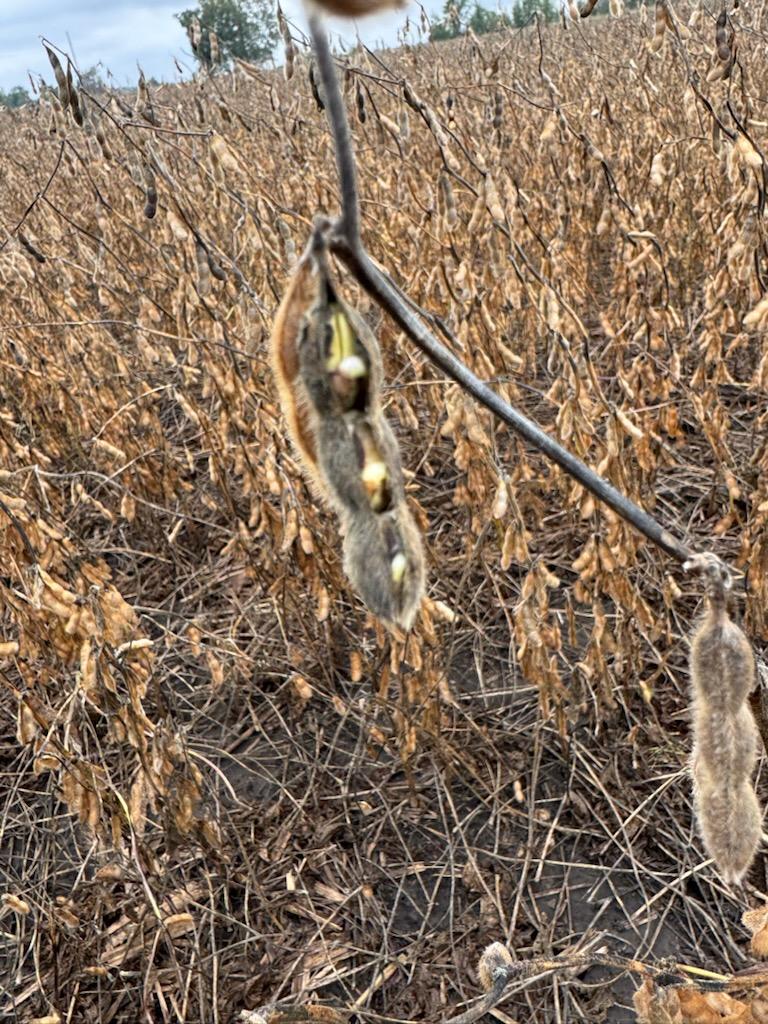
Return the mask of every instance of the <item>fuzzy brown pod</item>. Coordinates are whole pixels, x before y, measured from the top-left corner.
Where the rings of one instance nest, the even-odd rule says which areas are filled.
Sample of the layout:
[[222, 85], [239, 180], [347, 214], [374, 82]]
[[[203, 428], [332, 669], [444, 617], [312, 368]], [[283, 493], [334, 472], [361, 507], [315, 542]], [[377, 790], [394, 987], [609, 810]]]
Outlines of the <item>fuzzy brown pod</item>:
[[715, 37], [717, 54], [720, 60], [727, 63], [731, 57], [728, 19], [726, 10], [723, 8], [718, 17], [716, 23]]
[[495, 942], [485, 948], [481, 956], [478, 966], [478, 975], [484, 991], [488, 992], [492, 991], [495, 985], [502, 979], [506, 982], [511, 968], [514, 962], [512, 957], [507, 948], [501, 942]]
[[762, 837], [762, 814], [752, 782], [758, 751], [758, 731], [747, 699], [756, 684], [755, 660], [750, 644], [742, 630], [730, 617], [726, 601], [732, 580], [727, 569], [713, 554], [704, 554], [688, 560], [683, 568], [705, 574], [707, 608], [691, 640], [690, 667], [694, 739], [691, 761], [694, 790], [694, 809], [706, 850], [727, 882], [736, 884], [742, 880], [752, 862]]
[[193, 53], [196, 54], [199, 52], [200, 45], [202, 41], [202, 28], [198, 16], [193, 16], [187, 28], [187, 34]]
[[358, 80], [356, 83], [355, 94], [356, 108], [358, 120], [361, 124], [365, 124], [367, 117], [364, 92]]
[[344, 565], [345, 571], [368, 607], [386, 625], [408, 630], [413, 624], [423, 596], [425, 581], [425, 563], [420, 532], [407, 505], [403, 502], [384, 513], [378, 515], [371, 510], [348, 516], [345, 526], [344, 549]]
[[204, 245], [198, 240], [196, 240], [195, 249], [195, 259], [198, 276], [198, 291], [200, 296], [204, 297], [210, 294], [211, 288], [211, 277], [208, 253]]
[[209, 29], [208, 31], [210, 54], [212, 64], [217, 65], [221, 62], [221, 57], [219, 43], [217, 34], [213, 29]]
[[726, 8], [723, 7], [716, 21], [715, 36], [715, 45], [716, 59], [706, 77], [708, 82], [716, 81], [730, 78], [735, 59], [735, 34], [729, 20]]
[[157, 125], [158, 123], [153, 107], [149, 90], [143, 71], [140, 71], [137, 86], [137, 91], [135, 105], [135, 113], [142, 117], [150, 124]]
[[276, 316], [270, 344], [272, 366], [289, 433], [312, 490], [337, 512], [343, 531], [344, 570], [370, 610], [387, 626], [410, 629], [424, 592], [425, 567], [420, 533], [407, 506], [398, 444], [381, 410], [382, 361], [376, 338], [359, 315], [342, 301], [332, 283], [323, 248], [316, 235], [303, 255]]
[[73, 80], [71, 64], [68, 63], [67, 72], [67, 84], [70, 107], [73, 118], [78, 126], [83, 127], [84, 121], [82, 106], [78, 92]]
[[445, 210], [445, 221], [447, 229], [450, 231], [454, 229], [458, 220], [458, 216], [455, 198], [449, 176], [443, 171], [440, 175], [439, 180], [440, 192], [442, 197]]
[[143, 164], [143, 176], [145, 187], [146, 200], [144, 210], [144, 214], [147, 219], [152, 219], [156, 216], [158, 199], [155, 176], [151, 168], [148, 164]]
[[286, 81], [290, 81], [293, 76], [295, 69], [296, 49], [292, 38], [291, 33], [283, 12], [278, 3], [277, 12], [278, 28], [284, 44], [285, 61], [283, 70]]
[[654, 34], [649, 44], [649, 49], [653, 52], [658, 52], [661, 48], [664, 42], [666, 30], [668, 26], [669, 20], [664, 4], [658, 0], [655, 7]]
[[69, 103], [70, 99], [69, 88], [69, 81], [65, 73], [62, 65], [58, 57], [48, 46], [44, 44], [45, 49], [56, 79], [59, 93], [59, 99], [62, 106], [65, 110]]

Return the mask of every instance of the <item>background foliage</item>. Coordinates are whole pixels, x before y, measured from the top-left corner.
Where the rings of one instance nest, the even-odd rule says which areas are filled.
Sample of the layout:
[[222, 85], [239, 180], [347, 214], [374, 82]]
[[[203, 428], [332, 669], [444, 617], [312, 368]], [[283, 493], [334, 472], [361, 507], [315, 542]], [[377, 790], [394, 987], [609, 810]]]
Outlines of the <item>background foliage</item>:
[[447, 0], [441, 17], [432, 21], [430, 31], [430, 39], [434, 41], [446, 40], [465, 34], [469, 29], [477, 35], [500, 31], [514, 26], [521, 27], [530, 23], [536, 11], [547, 21], [551, 21], [557, 16], [557, 12], [550, 0], [518, 0], [512, 5], [510, 17], [506, 12], [492, 10], [476, 2], [472, 5], [469, 0]]
[[[202, 65], [209, 66], [214, 62], [229, 67], [234, 57], [257, 63], [264, 61], [272, 55], [278, 38], [278, 33], [273, 4], [268, 0], [201, 0], [198, 7], [188, 9], [176, 15], [177, 19], [188, 32], [195, 18], [199, 22], [202, 34], [199, 48], [195, 56]], [[219, 46], [219, 59], [215, 62], [211, 50], [209, 33], [212, 29], [216, 33]]]

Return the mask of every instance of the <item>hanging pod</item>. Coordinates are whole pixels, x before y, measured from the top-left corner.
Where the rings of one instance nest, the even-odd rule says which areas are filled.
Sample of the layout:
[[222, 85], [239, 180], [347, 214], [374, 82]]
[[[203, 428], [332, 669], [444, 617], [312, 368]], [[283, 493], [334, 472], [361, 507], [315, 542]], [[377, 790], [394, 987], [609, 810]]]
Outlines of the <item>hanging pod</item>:
[[341, 300], [331, 279], [321, 233], [316, 231], [298, 265], [276, 317], [271, 340], [271, 360], [290, 436], [313, 491], [337, 512], [342, 526], [345, 571], [370, 610], [389, 626], [411, 627], [424, 590], [424, 561], [421, 536], [406, 503], [404, 480], [397, 441], [381, 409], [382, 363], [378, 342], [360, 315]]
[[747, 699], [756, 682], [755, 659], [747, 637], [729, 615], [727, 598], [731, 587], [730, 572], [713, 554], [703, 554], [689, 560], [683, 568], [704, 573], [707, 608], [692, 636], [690, 658], [693, 747], [691, 758], [695, 815], [707, 852], [714, 860], [718, 870], [727, 882], [736, 883], [742, 880], [753, 860], [762, 837], [762, 812], [754, 790], [753, 777], [758, 751], [758, 731]]

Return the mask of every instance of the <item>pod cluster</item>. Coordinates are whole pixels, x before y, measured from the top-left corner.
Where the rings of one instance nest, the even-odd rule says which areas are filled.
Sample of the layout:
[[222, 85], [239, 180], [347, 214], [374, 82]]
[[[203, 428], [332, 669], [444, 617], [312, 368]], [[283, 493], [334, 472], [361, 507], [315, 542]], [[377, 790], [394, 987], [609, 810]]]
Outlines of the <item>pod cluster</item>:
[[382, 360], [377, 340], [360, 315], [341, 300], [331, 280], [324, 252], [315, 242], [302, 257], [276, 317], [271, 343], [272, 363], [289, 432], [311, 486], [337, 513], [341, 526], [345, 572], [370, 611], [388, 626], [410, 629], [423, 597], [425, 570], [421, 536], [406, 501], [403, 473], [398, 444], [381, 408]]
[[716, 21], [715, 32], [715, 44], [716, 58], [707, 76], [707, 81], [715, 81], [721, 79], [728, 79], [731, 75], [735, 60], [736, 51], [735, 36], [725, 5], [724, 4]]

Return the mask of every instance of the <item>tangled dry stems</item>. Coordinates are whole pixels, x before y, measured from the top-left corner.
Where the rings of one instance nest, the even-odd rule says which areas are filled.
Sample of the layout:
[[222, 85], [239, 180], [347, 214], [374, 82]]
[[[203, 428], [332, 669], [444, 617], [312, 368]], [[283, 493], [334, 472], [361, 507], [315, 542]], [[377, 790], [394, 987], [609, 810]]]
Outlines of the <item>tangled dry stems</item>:
[[[386, 396], [430, 541], [432, 601], [408, 646], [385, 644], [345, 586], [330, 522], [309, 503], [285, 442], [267, 369], [266, 342], [279, 295], [316, 210], [337, 210], [330, 142], [302, 54], [290, 83], [260, 72], [138, 92], [135, 111], [121, 98], [85, 97], [82, 129], [49, 96], [39, 110], [3, 114], [0, 319], [6, 341], [2, 419], [3, 759], [2, 866], [10, 896], [3, 909], [3, 1012], [66, 1019], [224, 1021], [251, 1007], [329, 1001], [371, 1018], [437, 1019], [478, 993], [474, 964], [490, 939], [501, 939], [520, 960], [604, 949], [646, 963], [666, 956], [725, 974], [749, 964], [739, 921], [744, 899], [717, 880], [694, 837], [688, 788], [685, 643], [696, 600], [694, 588], [564, 475], [497, 426], [401, 341], [387, 320], [378, 324], [390, 387]], [[543, 31], [542, 78], [535, 28], [492, 39], [348, 58], [347, 89], [355, 89], [363, 235], [376, 261], [396, 279], [475, 372], [697, 549], [712, 544], [744, 571], [744, 626], [760, 647], [768, 634], [768, 451], [764, 443], [768, 358], [761, 311], [764, 250], [761, 176], [738, 136], [741, 124], [759, 156], [764, 133], [762, 28], [735, 19], [739, 45], [736, 78], [707, 82], [715, 31], [705, 12], [682, 49], [669, 33], [658, 56], [645, 54], [642, 16]], [[586, 968], [511, 992], [503, 1013], [525, 1019], [627, 1018], [634, 983]], [[766, 888], [760, 863], [744, 891], [753, 900]]]

